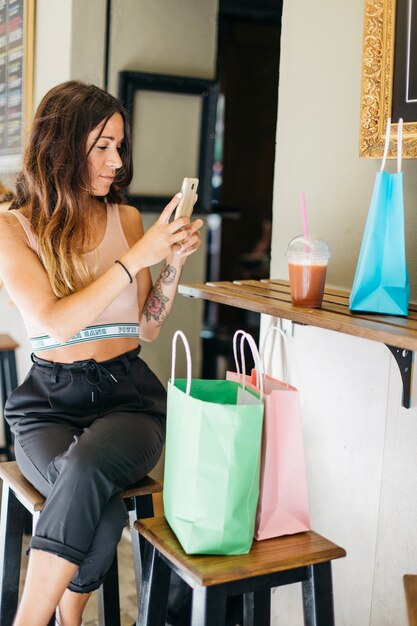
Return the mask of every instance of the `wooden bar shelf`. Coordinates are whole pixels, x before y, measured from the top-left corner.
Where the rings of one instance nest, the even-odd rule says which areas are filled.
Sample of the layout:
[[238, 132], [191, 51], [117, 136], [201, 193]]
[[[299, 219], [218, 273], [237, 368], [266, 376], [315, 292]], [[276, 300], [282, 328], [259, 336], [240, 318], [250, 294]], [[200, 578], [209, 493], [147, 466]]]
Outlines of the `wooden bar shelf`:
[[322, 307], [318, 309], [310, 309], [292, 305], [288, 281], [277, 279], [265, 279], [261, 280], [247, 280], [228, 282], [216, 282], [201, 284], [179, 284], [179, 293], [185, 296], [200, 298], [214, 302], [286, 319], [301, 324], [314, 326], [384, 343], [391, 351], [399, 367], [403, 383], [403, 406], [409, 409], [413, 354], [417, 347], [417, 304], [410, 304], [408, 317], [387, 316], [364, 313], [352, 313], [349, 309], [349, 291], [330, 288], [325, 290]]

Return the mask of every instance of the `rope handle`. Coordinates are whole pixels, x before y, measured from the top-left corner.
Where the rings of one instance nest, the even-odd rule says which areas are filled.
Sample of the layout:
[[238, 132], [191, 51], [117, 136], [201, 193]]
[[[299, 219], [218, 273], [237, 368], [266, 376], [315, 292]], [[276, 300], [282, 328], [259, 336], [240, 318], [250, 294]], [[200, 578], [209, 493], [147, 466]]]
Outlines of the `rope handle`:
[[[288, 387], [289, 383], [288, 381], [289, 373], [289, 356], [288, 341], [286, 336], [282, 329], [278, 326], [274, 325], [269, 328], [264, 337], [260, 353], [262, 366], [264, 372], [268, 371], [265, 365], [265, 357], [266, 347], [267, 341], [272, 332], [278, 332], [283, 340], [284, 352], [283, 375], [284, 380], [283, 381]], [[274, 345], [272, 342], [271, 351]]]
[[245, 331], [241, 330], [237, 330], [234, 334], [233, 339], [233, 352], [236, 372], [239, 376], [241, 373], [238, 359], [237, 348], [237, 340], [240, 335], [244, 335]]
[[[401, 173], [402, 155], [403, 128], [403, 118], [400, 118], [398, 122], [397, 141], [397, 173]], [[386, 130], [384, 150], [383, 157], [380, 170], [382, 172], [385, 167], [389, 149], [391, 126], [391, 118], [387, 118]]]
[[187, 378], [186, 395], [190, 395], [191, 386], [192, 370], [192, 361], [191, 354], [189, 346], [187, 339], [185, 335], [182, 331], [178, 330], [174, 333], [172, 341], [172, 350], [171, 373], [171, 383], [174, 384], [175, 380], [176, 351], [177, 339], [179, 337], [181, 338], [185, 349], [187, 366]]
[[[260, 401], [263, 397], [263, 373], [261, 361], [258, 349], [255, 341], [250, 334], [242, 330], [237, 330], [234, 335], [233, 340], [233, 349], [236, 367], [236, 371], [239, 377], [242, 373], [242, 385], [243, 389], [247, 388], [245, 379], [246, 375], [246, 364], [243, 347], [244, 347], [244, 342], [247, 341], [251, 350], [252, 355], [254, 362], [256, 374], [256, 385], [260, 393]], [[241, 336], [240, 345], [240, 357], [242, 365], [242, 372], [240, 370], [237, 355], [237, 340], [239, 336]]]

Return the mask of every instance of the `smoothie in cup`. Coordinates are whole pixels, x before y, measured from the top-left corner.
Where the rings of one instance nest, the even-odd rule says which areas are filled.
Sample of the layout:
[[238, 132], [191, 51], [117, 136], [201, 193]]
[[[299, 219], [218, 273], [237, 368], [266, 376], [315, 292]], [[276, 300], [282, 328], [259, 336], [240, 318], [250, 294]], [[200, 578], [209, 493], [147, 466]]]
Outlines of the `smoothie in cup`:
[[288, 260], [291, 300], [294, 305], [312, 308], [319, 308], [322, 304], [328, 260], [330, 257], [330, 253], [327, 244], [313, 235], [307, 237], [298, 236], [291, 241], [288, 247], [286, 255]]

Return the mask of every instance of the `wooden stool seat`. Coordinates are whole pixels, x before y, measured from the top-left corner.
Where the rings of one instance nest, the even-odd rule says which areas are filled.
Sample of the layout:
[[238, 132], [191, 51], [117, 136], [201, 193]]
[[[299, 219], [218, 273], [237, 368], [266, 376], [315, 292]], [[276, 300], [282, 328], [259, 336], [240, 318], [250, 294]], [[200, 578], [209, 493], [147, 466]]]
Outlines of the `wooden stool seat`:
[[143, 574], [143, 585], [140, 593], [139, 626], [163, 626], [165, 618], [170, 570], [174, 571], [193, 588], [193, 609], [192, 626], [222, 626], [225, 622], [226, 599], [228, 595], [244, 594], [244, 624], [256, 626], [270, 625], [270, 590], [275, 586], [302, 581], [305, 617], [305, 624], [313, 626], [334, 626], [331, 572], [331, 560], [346, 556], [345, 550], [313, 531], [261, 541], [254, 541], [251, 551], [244, 555], [186, 555], [164, 517], [135, 521], [135, 526], [139, 533], [146, 541], [146, 547]]
[[[45, 498], [26, 479], [20, 471], [15, 461], [0, 463], [0, 478], [3, 482], [0, 527], [0, 626], [11, 626], [17, 609], [22, 543], [24, 530], [25, 510], [32, 514], [33, 530], [45, 503]], [[152, 495], [162, 491], [162, 484], [147, 476], [121, 493], [127, 507], [132, 538], [132, 545], [137, 589], [138, 593], [141, 579], [143, 545], [139, 542], [139, 536], [133, 525], [137, 519], [153, 516], [153, 504]], [[99, 626], [120, 626], [120, 614], [117, 559], [117, 554], [105, 581], [99, 591]], [[55, 625], [55, 618], [50, 621], [51, 626]]]
[[406, 601], [408, 620], [409, 626], [417, 626], [417, 575], [408, 574], [404, 575], [403, 579]]

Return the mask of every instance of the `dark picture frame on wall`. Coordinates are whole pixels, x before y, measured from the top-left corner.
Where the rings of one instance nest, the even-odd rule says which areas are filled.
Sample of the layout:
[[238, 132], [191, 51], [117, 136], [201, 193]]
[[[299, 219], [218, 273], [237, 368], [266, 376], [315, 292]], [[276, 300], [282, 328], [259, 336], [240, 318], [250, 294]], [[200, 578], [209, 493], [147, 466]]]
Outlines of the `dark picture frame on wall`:
[[132, 145], [134, 176], [126, 196], [130, 203], [143, 211], [160, 211], [171, 198], [181, 187], [183, 177], [199, 177], [198, 201], [195, 210], [204, 214], [211, 210], [213, 157], [218, 89], [218, 83], [214, 80], [128, 71], [121, 71], [119, 75], [118, 96], [130, 114], [132, 129]]
[[406, 122], [417, 122], [417, 0], [397, 0], [396, 6], [393, 85], [392, 100], [392, 120], [397, 123], [400, 117]]

